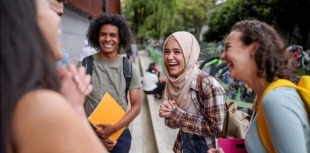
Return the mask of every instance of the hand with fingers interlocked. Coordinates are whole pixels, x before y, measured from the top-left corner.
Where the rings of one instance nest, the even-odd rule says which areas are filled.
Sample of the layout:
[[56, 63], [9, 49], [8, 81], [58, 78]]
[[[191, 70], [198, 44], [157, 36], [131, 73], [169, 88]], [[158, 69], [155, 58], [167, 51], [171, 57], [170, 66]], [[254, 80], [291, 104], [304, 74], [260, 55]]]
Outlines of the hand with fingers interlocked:
[[161, 118], [169, 118], [173, 109], [175, 109], [176, 105], [174, 100], [165, 100], [160, 104], [159, 115]]
[[91, 78], [90, 75], [86, 74], [85, 68], [83, 67], [78, 67], [78, 68], [72, 64], [70, 64], [66, 67], [62, 67], [58, 68], [58, 71], [59, 77], [61, 81], [61, 86], [60, 93], [65, 97], [76, 112], [80, 115], [84, 117], [86, 117], [85, 110], [84, 111], [85, 96], [91, 93], [91, 92], [93, 88], [91, 84], [90, 83]]

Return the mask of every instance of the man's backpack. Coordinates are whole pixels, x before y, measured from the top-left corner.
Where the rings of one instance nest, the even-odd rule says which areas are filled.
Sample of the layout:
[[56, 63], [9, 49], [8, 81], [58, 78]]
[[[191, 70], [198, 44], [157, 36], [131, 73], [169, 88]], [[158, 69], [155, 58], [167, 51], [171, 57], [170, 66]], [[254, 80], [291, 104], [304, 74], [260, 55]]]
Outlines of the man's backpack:
[[[227, 104], [226, 102], [226, 112], [225, 114], [223, 127], [221, 132], [220, 133], [220, 137], [223, 138], [244, 138], [246, 131], [250, 122], [251, 116], [242, 111], [238, 110], [237, 109], [237, 104], [233, 101]], [[204, 100], [206, 99], [205, 93], [204, 95], [203, 90], [202, 82], [204, 78], [208, 76], [207, 74], [203, 73], [201, 73], [199, 77], [198, 84], [198, 94], [201, 99]], [[233, 107], [232, 108], [232, 109], [229, 108]]]
[[[306, 110], [308, 114], [308, 118], [310, 121], [310, 76], [301, 76], [300, 81], [299, 80], [298, 85], [296, 85], [290, 81], [285, 79], [279, 79], [273, 82], [271, 82], [265, 90], [263, 94], [262, 98], [269, 92], [274, 89], [280, 87], [291, 87], [296, 89], [301, 97], [303, 101], [305, 106], [305, 110]], [[268, 152], [273, 153], [275, 152], [269, 134], [270, 136], [267, 126], [265, 117], [263, 111], [262, 107], [262, 103], [260, 103], [260, 106], [258, 110], [258, 114], [257, 118], [258, 122], [258, 130], [261, 140]]]
[[[132, 63], [125, 57], [123, 57], [123, 74], [125, 78], [126, 82], [126, 86], [125, 93], [128, 94], [128, 89], [129, 91], [130, 84], [132, 77]], [[91, 54], [90, 56], [88, 56], [82, 60], [82, 64], [86, 69], [86, 73], [92, 75], [93, 69], [93, 60], [94, 60]], [[127, 95], [126, 98], [127, 100]], [[127, 101], [128, 103], [128, 100]]]

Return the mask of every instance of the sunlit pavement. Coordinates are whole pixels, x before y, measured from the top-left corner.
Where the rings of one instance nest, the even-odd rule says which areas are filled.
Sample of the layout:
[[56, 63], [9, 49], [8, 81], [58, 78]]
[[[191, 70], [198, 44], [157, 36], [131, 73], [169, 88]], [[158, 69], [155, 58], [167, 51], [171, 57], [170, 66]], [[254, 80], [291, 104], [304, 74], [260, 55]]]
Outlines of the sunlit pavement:
[[[167, 127], [164, 123], [164, 119], [160, 118], [158, 114], [159, 114], [159, 110], [160, 100], [155, 99], [153, 95], [145, 95], [142, 91], [142, 107], [140, 115], [131, 123], [130, 128], [132, 135], [132, 145], [130, 153], [173, 153], [172, 148], [177, 135], [178, 129], [171, 129]], [[142, 77], [148, 66], [152, 61], [151, 59], [145, 51], [139, 51], [139, 56], [135, 64], [135, 66], [139, 69]]]

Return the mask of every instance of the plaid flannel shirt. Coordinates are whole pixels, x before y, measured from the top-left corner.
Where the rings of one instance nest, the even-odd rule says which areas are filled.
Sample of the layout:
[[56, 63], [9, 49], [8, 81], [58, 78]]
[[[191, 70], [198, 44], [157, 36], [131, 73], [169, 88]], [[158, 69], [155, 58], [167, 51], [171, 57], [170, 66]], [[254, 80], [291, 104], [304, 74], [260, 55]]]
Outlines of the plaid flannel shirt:
[[174, 152], [182, 152], [182, 136], [183, 132], [182, 129], [185, 129], [195, 134], [205, 137], [206, 143], [209, 148], [215, 147], [215, 138], [217, 138], [222, 128], [224, 120], [226, 102], [225, 99], [226, 98], [225, 91], [221, 85], [217, 81], [217, 80], [210, 76], [206, 77], [202, 82], [203, 90], [207, 98], [203, 101], [198, 99], [198, 78], [200, 74], [206, 72], [200, 71], [193, 80], [190, 86], [192, 101], [194, 103], [198, 113], [197, 115], [191, 114], [185, 111], [178, 107], [177, 107], [171, 112], [171, 116], [169, 118], [165, 118], [165, 123], [168, 127], [173, 128], [180, 128], [178, 135], [173, 148]]

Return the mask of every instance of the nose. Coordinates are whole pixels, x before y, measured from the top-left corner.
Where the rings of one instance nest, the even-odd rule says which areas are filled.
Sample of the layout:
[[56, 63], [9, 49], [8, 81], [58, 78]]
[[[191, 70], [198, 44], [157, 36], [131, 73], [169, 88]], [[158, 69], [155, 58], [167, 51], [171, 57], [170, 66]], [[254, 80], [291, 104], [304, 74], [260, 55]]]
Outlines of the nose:
[[225, 58], [225, 52], [222, 52], [221, 56], [220, 54], [220, 59], [224, 60]]
[[111, 40], [111, 38], [108, 34], [106, 37], [105, 35], [105, 40], [107, 41]]
[[174, 55], [171, 51], [167, 56], [168, 59], [173, 59]]

